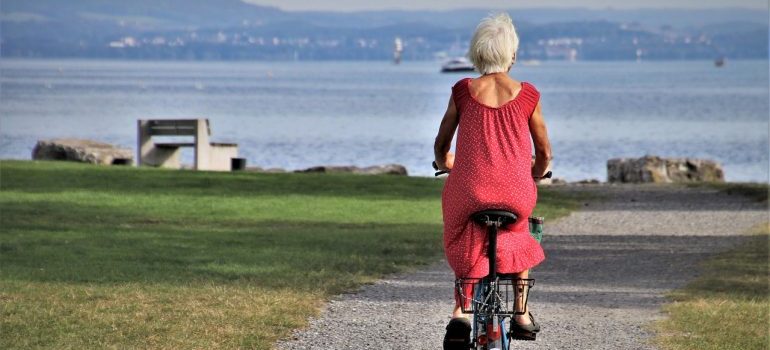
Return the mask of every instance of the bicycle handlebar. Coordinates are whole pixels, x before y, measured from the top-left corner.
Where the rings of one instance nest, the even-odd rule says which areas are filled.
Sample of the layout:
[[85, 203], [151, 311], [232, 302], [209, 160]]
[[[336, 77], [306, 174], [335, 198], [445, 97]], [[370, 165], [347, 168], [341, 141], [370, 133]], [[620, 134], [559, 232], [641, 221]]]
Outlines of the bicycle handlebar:
[[433, 160], [432, 165], [433, 169], [436, 170], [435, 174], [433, 175], [437, 177], [444, 174], [447, 174], [451, 171], [445, 170], [439, 170], [436, 162], [434, 161]]
[[[432, 165], [433, 169], [437, 171], [433, 175], [437, 177], [444, 174], [449, 174], [451, 170], [439, 170], [436, 162], [434, 161], [433, 160]], [[552, 178], [552, 171], [548, 171], [541, 177], [535, 179], [543, 179]]]

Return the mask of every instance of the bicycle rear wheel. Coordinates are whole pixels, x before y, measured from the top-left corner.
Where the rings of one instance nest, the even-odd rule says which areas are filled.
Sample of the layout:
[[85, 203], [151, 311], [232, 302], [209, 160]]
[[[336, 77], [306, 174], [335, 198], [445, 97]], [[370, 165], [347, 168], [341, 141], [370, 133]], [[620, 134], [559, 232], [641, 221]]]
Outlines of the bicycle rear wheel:
[[[504, 318], [498, 319], [497, 323], [488, 322], [480, 316], [481, 322], [474, 322], [474, 329], [472, 342], [474, 350], [509, 350], [510, 346], [510, 341], [507, 336], [508, 328], [508, 318]], [[496, 323], [497, 327], [493, 327]]]
[[509, 350], [510, 342], [507, 337], [508, 329], [506, 320], [511, 318], [499, 313], [500, 304], [498, 306], [496, 298], [489, 299], [489, 296], [494, 295], [497, 288], [493, 286], [487, 279], [481, 279], [473, 289], [473, 298], [474, 302], [473, 319], [472, 325], [473, 329], [472, 336], [473, 349], [478, 350]]

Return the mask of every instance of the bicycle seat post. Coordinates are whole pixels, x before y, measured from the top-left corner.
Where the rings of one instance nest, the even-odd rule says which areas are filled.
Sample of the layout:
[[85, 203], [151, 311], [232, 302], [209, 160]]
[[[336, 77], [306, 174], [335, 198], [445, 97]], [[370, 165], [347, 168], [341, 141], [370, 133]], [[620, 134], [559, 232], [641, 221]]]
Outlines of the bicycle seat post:
[[509, 211], [496, 209], [489, 209], [480, 211], [473, 214], [472, 218], [476, 223], [484, 225], [487, 227], [488, 240], [488, 247], [487, 254], [489, 261], [489, 272], [488, 276], [491, 282], [495, 282], [497, 278], [496, 263], [496, 250], [498, 230], [511, 223], [515, 223], [517, 219], [517, 215]]
[[489, 244], [487, 253], [489, 261], [489, 277], [492, 282], [497, 281], [496, 262], [496, 253], [497, 237], [498, 229], [502, 223], [500, 219], [495, 221], [488, 219], [486, 223], [487, 227], [488, 240]]

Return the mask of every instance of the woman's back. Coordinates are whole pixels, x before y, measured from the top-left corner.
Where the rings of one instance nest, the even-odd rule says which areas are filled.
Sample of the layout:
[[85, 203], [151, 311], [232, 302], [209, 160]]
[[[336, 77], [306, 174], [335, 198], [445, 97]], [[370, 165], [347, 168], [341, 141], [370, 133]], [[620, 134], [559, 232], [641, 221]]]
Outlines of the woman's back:
[[528, 185], [532, 184], [530, 173], [532, 148], [528, 121], [539, 99], [539, 93], [532, 84], [516, 82], [507, 77], [495, 79], [485, 77], [478, 79], [464, 79], [457, 82], [453, 88], [452, 97], [459, 116], [457, 136], [457, 149], [453, 173], [457, 181], [466, 180], [466, 176], [483, 177], [484, 183], [470, 182], [464, 186], [472, 186], [480, 190], [484, 187], [495, 187], [501, 191], [509, 192], [516, 189], [510, 179], [515, 178], [517, 183], [529, 180]]
[[499, 107], [513, 100], [521, 90], [522, 84], [512, 79], [506, 74], [491, 74], [474, 79], [469, 82], [469, 92], [475, 99], [486, 106]]
[[[530, 83], [518, 83], [506, 77], [497, 78], [486, 77], [479, 79], [462, 79], [453, 88], [452, 96], [459, 118], [454, 166], [445, 186], [443, 196], [445, 239], [449, 262], [459, 275], [479, 277], [487, 273], [483, 254], [476, 252], [469, 254], [468, 248], [480, 246], [475, 240], [484, 239], [483, 235], [470, 234], [468, 221], [471, 214], [478, 211], [492, 208], [509, 210], [524, 218], [529, 216], [536, 202], [536, 186], [530, 174], [532, 149], [528, 120], [537, 105], [539, 93]], [[527, 220], [522, 220], [504, 231], [519, 233], [514, 235], [501, 235], [500, 246], [504, 251], [521, 251], [516, 259], [510, 254], [503, 254], [499, 266], [500, 272], [519, 272], [542, 259], [542, 254], [535, 242], [529, 242]]]

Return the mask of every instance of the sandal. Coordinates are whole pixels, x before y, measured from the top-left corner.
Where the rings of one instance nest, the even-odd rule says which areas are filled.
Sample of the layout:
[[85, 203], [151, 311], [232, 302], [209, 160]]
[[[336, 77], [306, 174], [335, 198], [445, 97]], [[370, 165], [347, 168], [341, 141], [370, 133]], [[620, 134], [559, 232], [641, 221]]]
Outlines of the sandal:
[[443, 350], [468, 350], [470, 347], [470, 339], [471, 325], [468, 319], [461, 317], [459, 318], [453, 318], [448, 324], [446, 328], [447, 331], [443, 343]]
[[530, 313], [528, 313], [531, 323], [526, 325], [519, 324], [512, 319], [509, 334], [509, 338], [519, 340], [525, 340], [532, 341], [536, 340], [536, 336], [540, 329], [540, 325], [535, 322], [534, 316]]

